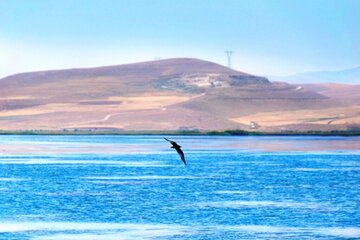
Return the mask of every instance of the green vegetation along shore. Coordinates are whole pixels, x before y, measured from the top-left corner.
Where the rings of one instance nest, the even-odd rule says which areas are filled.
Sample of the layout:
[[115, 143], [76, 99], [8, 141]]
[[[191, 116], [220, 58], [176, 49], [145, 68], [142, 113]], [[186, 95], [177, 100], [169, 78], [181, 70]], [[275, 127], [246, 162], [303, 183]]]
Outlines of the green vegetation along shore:
[[76, 131], [60, 131], [38, 130], [5, 131], [0, 130], [0, 135], [196, 135], [219, 136], [303, 136], [301, 135], [308, 136], [306, 135], [313, 136], [360, 136], [360, 129], [353, 129], [349, 130], [343, 130], [321, 131], [291, 131], [269, 132], [238, 130], [212, 131], [187, 130], [179, 131], [87, 131], [89, 130], [83, 131], [80, 130]]

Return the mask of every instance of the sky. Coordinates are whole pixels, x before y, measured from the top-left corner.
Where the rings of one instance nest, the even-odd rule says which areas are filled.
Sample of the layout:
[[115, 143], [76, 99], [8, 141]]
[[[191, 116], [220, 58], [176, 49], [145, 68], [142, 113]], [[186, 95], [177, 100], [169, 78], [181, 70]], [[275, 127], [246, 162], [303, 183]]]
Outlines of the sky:
[[0, 0], [0, 78], [21, 72], [56, 69], [103, 66], [153, 60], [159, 58], [189, 57], [212, 61], [223, 65], [227, 65], [226, 50], [233, 50], [232, 67], [238, 70], [259, 75], [287, 75], [309, 71], [345, 69], [360, 66], [360, 0], [177, 0], [4, 0]]

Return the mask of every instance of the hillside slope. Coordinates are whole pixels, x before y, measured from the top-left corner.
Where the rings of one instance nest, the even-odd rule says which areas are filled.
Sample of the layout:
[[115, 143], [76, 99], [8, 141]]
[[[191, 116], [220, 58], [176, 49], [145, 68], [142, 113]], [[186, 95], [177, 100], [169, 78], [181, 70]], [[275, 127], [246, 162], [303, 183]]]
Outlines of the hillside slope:
[[259, 113], [271, 113], [275, 111], [295, 111], [307, 109], [319, 109], [344, 106], [338, 101], [301, 87], [283, 83], [273, 83], [265, 78], [233, 70], [214, 63], [197, 59], [179, 58], [122, 65], [94, 68], [58, 70], [24, 73], [13, 75], [0, 80], [0, 129], [7, 130], [26, 130], [30, 129], [57, 130], [67, 129], [106, 130], [185, 130], [193, 129], [206, 130], [244, 129], [248, 128], [248, 121], [244, 122], [240, 118]]
[[304, 88], [321, 94], [330, 98], [344, 101], [350, 104], [360, 104], [360, 84], [354, 85], [356, 84], [348, 84], [326, 83], [320, 83], [318, 84], [301, 84]]

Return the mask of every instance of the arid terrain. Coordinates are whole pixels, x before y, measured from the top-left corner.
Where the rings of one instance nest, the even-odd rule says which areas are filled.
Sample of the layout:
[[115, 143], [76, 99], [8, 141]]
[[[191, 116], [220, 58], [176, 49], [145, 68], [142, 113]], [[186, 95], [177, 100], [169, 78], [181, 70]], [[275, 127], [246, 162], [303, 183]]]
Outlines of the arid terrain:
[[196, 59], [179, 58], [96, 68], [57, 70], [23, 73], [0, 79], [0, 130], [10, 131], [19, 130], [85, 131], [201, 130], [223, 130], [236, 129], [270, 131], [289, 130], [344, 130], [360, 124], [360, 111], [359, 86], [342, 84], [293, 85], [281, 82], [270, 82], [267, 78], [236, 71], [214, 63]]

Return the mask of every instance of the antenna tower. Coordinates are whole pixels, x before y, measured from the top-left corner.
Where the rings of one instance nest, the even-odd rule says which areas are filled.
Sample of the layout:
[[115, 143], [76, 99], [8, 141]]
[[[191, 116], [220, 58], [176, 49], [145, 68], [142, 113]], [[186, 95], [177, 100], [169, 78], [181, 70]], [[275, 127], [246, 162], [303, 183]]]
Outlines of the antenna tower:
[[232, 50], [226, 50], [225, 52], [227, 56], [227, 66], [230, 68], [232, 68], [232, 64], [231, 59], [233, 52]]

